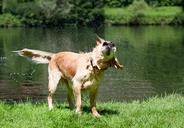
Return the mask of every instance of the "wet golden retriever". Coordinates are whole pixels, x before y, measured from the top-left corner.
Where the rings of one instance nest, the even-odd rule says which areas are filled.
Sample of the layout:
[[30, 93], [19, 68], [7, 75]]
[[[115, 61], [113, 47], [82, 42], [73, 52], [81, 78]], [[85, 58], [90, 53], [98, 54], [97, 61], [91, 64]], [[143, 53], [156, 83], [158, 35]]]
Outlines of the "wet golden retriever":
[[106, 70], [110, 67], [113, 67], [117, 69], [122, 68], [123, 66], [119, 64], [119, 63], [115, 54], [116, 53], [116, 49], [115, 45], [111, 41], [107, 41], [97, 36], [96, 39], [96, 46], [91, 52], [83, 53], [66, 52], [52, 53], [45, 52], [37, 50], [28, 49], [24, 49], [17, 51], [20, 56], [24, 56], [38, 63], [48, 63], [48, 70], [49, 74], [48, 89], [49, 94], [48, 95], [48, 106], [50, 110], [53, 108], [52, 98], [56, 90], [58, 83], [62, 78], [62, 82], [64, 82], [68, 89], [68, 94], [67, 98], [69, 103], [70, 108], [77, 108], [74, 110], [78, 113], [81, 113], [81, 91], [85, 90], [89, 91], [91, 110], [92, 114], [97, 117], [101, 115], [97, 112], [96, 105], [96, 99], [100, 81], [101, 81], [105, 70]]

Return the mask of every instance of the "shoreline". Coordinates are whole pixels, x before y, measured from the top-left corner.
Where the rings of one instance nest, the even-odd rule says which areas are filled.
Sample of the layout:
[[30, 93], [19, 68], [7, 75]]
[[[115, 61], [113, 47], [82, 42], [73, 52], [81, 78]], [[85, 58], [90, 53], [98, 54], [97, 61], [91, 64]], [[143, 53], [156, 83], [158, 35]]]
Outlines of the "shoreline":
[[[180, 25], [184, 25], [184, 12], [181, 7], [177, 6], [164, 6], [160, 7], [149, 7], [145, 9], [139, 10], [135, 10], [128, 8], [103, 8], [104, 15], [104, 21], [97, 25], [97, 24], [84, 25], [80, 24], [68, 23], [51, 25], [36, 23], [33, 25], [24, 23], [19, 17], [10, 13], [5, 13], [0, 15], [0, 26], [1, 28], [6, 27], [44, 27], [55, 27], [74, 26], [78, 27], [83, 26], [93, 27], [106, 26], [133, 26], [146, 25], [144, 26], [154, 25], [161, 26], [166, 25], [175, 26]], [[34, 20], [36, 19], [31, 19]]]

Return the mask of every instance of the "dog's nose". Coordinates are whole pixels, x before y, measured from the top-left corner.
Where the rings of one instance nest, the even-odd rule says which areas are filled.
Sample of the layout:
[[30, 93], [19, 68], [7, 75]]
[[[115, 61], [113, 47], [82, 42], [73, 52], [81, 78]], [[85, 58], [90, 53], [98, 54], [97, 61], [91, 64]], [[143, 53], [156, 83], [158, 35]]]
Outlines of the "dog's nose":
[[109, 43], [108, 46], [110, 48], [114, 47], [116, 46], [112, 43]]

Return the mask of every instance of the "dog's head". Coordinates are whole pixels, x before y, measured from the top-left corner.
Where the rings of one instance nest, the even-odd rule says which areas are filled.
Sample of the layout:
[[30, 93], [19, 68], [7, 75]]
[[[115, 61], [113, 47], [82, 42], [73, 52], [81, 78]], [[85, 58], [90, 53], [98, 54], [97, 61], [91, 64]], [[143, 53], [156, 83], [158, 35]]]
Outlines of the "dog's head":
[[110, 41], [107, 41], [103, 39], [98, 36], [96, 38], [96, 43], [97, 47], [101, 53], [104, 58], [104, 60], [108, 60], [107, 61], [111, 59], [115, 56], [116, 49], [115, 44]]
[[116, 51], [116, 47], [114, 43], [110, 41], [107, 41], [103, 39], [98, 36], [96, 36], [96, 45], [97, 45], [95, 49], [96, 49], [96, 54], [98, 54], [99, 61], [103, 62], [103, 63], [107, 64], [112, 67], [116, 68], [116, 69], [124, 67], [120, 64], [119, 63], [117, 57], [115, 55]]

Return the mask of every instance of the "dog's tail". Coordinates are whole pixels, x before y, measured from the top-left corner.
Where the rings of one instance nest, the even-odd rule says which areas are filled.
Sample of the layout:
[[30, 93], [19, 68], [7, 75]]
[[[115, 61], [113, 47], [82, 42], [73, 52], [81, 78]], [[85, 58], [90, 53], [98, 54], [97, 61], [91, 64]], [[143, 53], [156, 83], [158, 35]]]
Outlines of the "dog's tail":
[[30, 49], [24, 48], [24, 49], [16, 51], [12, 51], [15, 52], [19, 55], [27, 58], [30, 59], [35, 62], [39, 64], [45, 64], [49, 63], [49, 60], [50, 62], [52, 55], [55, 53], [51, 53], [37, 50]]

